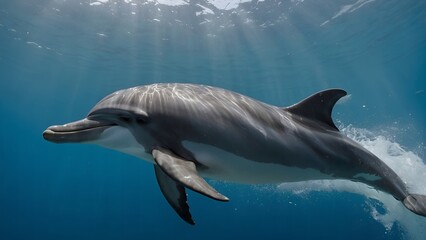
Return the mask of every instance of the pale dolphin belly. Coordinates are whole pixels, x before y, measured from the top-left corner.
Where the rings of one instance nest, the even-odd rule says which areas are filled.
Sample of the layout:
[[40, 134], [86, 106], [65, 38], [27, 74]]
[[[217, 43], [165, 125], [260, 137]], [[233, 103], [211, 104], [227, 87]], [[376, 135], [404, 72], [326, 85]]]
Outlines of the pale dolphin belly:
[[291, 182], [303, 181], [317, 179], [330, 179], [332, 177], [312, 168], [307, 168], [289, 167], [284, 165], [273, 163], [259, 162], [244, 158], [210, 145], [199, 143], [184, 141], [182, 145], [193, 154], [197, 162], [207, 167], [199, 169], [200, 174], [204, 177], [217, 180], [231, 181], [239, 183], [256, 184], [272, 183]]
[[139, 143], [137, 141], [132, 133], [126, 128], [118, 126], [114, 126], [109, 128], [103, 132], [100, 136], [98, 140], [87, 142], [88, 143], [100, 145], [106, 148], [118, 150], [119, 151], [136, 157], [154, 164], [154, 161], [152, 155], [146, 152], [143, 146]]

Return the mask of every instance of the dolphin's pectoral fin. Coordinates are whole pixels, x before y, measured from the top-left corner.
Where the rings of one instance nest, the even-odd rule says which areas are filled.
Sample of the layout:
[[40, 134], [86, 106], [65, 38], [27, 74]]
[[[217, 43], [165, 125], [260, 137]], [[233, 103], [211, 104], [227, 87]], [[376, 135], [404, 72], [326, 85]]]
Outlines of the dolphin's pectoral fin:
[[404, 206], [413, 212], [419, 215], [424, 216], [426, 217], [426, 196], [424, 195], [415, 194], [411, 194], [407, 196], [403, 201]]
[[338, 100], [347, 94], [346, 91], [339, 89], [331, 89], [319, 92], [305, 99], [298, 103], [283, 109], [293, 114], [316, 121], [321, 122], [335, 130], [339, 131], [333, 122], [331, 115], [334, 106]]
[[154, 149], [152, 153], [153, 157], [158, 166], [171, 178], [175, 181], [192, 190], [202, 194], [216, 200], [223, 201], [228, 201], [229, 199], [223, 195], [218, 192], [206, 182], [203, 178], [198, 175], [195, 164], [192, 162], [181, 158], [169, 151], [161, 148], [162, 149]]
[[184, 186], [179, 183], [175, 181], [171, 178], [165, 173], [163, 171], [158, 165], [154, 165], [155, 174], [156, 174], [157, 181], [163, 194], [168, 202], [176, 212], [183, 220], [192, 225], [195, 224], [190, 213], [188, 204], [187, 203], [187, 197]]

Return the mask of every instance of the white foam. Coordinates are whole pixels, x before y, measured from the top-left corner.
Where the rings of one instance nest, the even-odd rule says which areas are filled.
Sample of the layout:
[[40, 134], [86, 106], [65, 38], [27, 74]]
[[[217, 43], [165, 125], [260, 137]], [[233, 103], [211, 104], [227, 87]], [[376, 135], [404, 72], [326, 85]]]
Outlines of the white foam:
[[202, 8], [202, 10], [198, 12], [196, 12], [197, 17], [198, 15], [207, 14], [214, 14], [213, 10], [210, 9], [206, 7], [199, 4], [195, 4], [198, 6]]
[[400, 144], [391, 140], [384, 136], [376, 136], [368, 130], [355, 128], [350, 125], [341, 129], [341, 131], [346, 135], [359, 143], [377, 156], [396, 172], [407, 185], [409, 187], [410, 193], [417, 193], [426, 195], [426, 166], [423, 160], [413, 152], [402, 148]]
[[157, 0], [158, 3], [164, 5], [173, 6], [177, 6], [188, 5], [188, 2], [187, 2], [183, 0]]
[[340, 105], [345, 103], [351, 100], [352, 96], [353, 95], [349, 94], [345, 96], [340, 99], [340, 100], [336, 103]]
[[[352, 182], [347, 180], [321, 180], [293, 183], [283, 183], [278, 186], [279, 191], [291, 191], [293, 194], [304, 195], [314, 192], [330, 192], [334, 191], [341, 192], [349, 192], [367, 196], [366, 200], [371, 216], [380, 223], [389, 231], [397, 221], [402, 226], [409, 236], [409, 239], [422, 239], [426, 233], [426, 219], [416, 215], [404, 207], [402, 203], [396, 200], [390, 195], [376, 190], [364, 184]], [[416, 193], [426, 195], [426, 165], [420, 157], [411, 151], [405, 150], [397, 143], [383, 136], [377, 136], [368, 130], [355, 128], [351, 126], [342, 128], [342, 132], [372, 152], [381, 159], [399, 175], [403, 181], [407, 183], [411, 193]], [[386, 212], [381, 214], [371, 200], [372, 199], [381, 202]]]
[[101, 2], [95, 1], [97, 2], [92, 2], [88, 5], [93, 6], [97, 6], [103, 4]]
[[96, 0], [98, 1], [90, 2], [90, 4], [88, 5], [93, 6], [97, 6], [108, 3], [110, 1], [108, 0]]
[[34, 47], [40, 48], [44, 48], [42, 46], [35, 42], [29, 41], [25, 42], [29, 45], [36, 46]]
[[375, 1], [376, 0], [358, 0], [358, 1], [352, 4], [342, 6], [338, 12], [330, 19], [325, 21], [320, 25], [323, 26], [332, 20], [337, 18], [349, 12], [353, 12], [359, 9], [365, 5], [369, 3], [371, 3]]
[[224, 10], [228, 10], [238, 8], [238, 7], [241, 3], [250, 2], [253, 0], [209, 0], [208, 2], [213, 5], [218, 9]]

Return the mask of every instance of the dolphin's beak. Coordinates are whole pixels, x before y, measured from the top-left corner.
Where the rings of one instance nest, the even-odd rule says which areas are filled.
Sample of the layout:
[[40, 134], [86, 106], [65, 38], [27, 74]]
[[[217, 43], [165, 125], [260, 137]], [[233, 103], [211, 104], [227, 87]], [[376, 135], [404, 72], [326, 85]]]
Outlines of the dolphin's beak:
[[46, 140], [57, 143], [77, 143], [86, 142], [97, 139], [103, 131], [112, 126], [117, 125], [110, 122], [106, 122], [91, 120], [86, 118], [81, 120], [62, 125], [56, 125], [48, 127], [43, 133], [43, 136]]

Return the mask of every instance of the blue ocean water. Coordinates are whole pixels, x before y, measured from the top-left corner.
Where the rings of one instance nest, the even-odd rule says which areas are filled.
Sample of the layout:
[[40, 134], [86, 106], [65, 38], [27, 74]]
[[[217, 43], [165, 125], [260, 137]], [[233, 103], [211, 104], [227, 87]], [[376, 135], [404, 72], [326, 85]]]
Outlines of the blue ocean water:
[[131, 156], [89, 145], [57, 145], [44, 141], [41, 134], [48, 126], [80, 119], [104, 96], [118, 89], [158, 82], [187, 82], [212, 85], [233, 90], [274, 105], [285, 106], [292, 104], [317, 91], [336, 87], [346, 89], [351, 94], [336, 106], [333, 115], [341, 130], [373, 152], [397, 171], [413, 190], [426, 194], [425, 138], [426, 106], [426, 2], [415, 0], [266, 0], [262, 1], [204, 0], [100, 0], [96, 1], [48, 0], [0, 0], [0, 127], [0, 239], [219, 239], [425, 239], [426, 219], [412, 214], [390, 196], [350, 182], [315, 182], [261, 186], [252, 186], [210, 181], [213, 186], [232, 200], [227, 203], [217, 202], [192, 192], [187, 196], [197, 226], [191, 226], [182, 221], [167, 204], [157, 185], [152, 166]]

